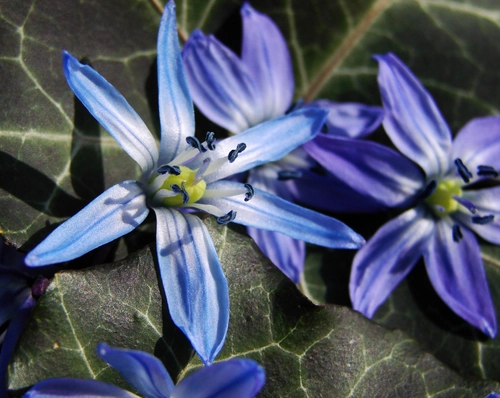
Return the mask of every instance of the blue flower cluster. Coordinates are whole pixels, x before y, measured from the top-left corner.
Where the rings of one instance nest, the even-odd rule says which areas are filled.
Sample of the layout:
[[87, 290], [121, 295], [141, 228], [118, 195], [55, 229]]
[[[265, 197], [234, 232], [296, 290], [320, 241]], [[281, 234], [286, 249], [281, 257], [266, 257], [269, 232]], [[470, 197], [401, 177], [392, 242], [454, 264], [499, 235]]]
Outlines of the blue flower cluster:
[[[485, 117], [471, 120], [454, 138], [432, 97], [402, 61], [395, 54], [376, 55], [383, 108], [355, 103], [335, 103], [325, 99], [292, 104], [295, 89], [291, 59], [285, 40], [272, 20], [245, 3], [241, 8], [243, 35], [240, 57], [211, 35], [195, 30], [180, 51], [174, 2], [167, 2], [160, 25], [157, 48], [159, 107], [161, 138], [159, 145], [144, 123], [120, 93], [95, 70], [79, 61], [68, 52], [63, 53], [64, 74], [71, 90], [143, 171], [140, 178], [115, 184], [55, 230], [26, 256], [24, 269], [0, 265], [0, 325], [11, 322], [1, 338], [0, 379], [4, 381], [7, 365], [18, 335], [45, 284], [25, 270], [70, 261], [139, 227], [152, 209], [156, 216], [156, 248], [160, 275], [171, 318], [189, 340], [206, 367], [186, 377], [176, 387], [160, 361], [147, 353], [99, 344], [98, 355], [119, 371], [139, 393], [147, 397], [254, 397], [262, 388], [265, 378], [263, 369], [253, 361], [239, 358], [213, 364], [225, 341], [229, 320], [228, 285], [210, 235], [195, 211], [213, 215], [221, 226], [232, 222], [242, 224], [264, 253], [292, 281], [299, 284], [304, 267], [306, 242], [329, 248], [358, 249], [351, 270], [350, 295], [354, 308], [370, 318], [422, 256], [433, 288], [456, 314], [492, 338], [497, 334], [497, 321], [475, 233], [493, 244], [500, 244], [500, 186], [484, 183], [497, 177], [500, 166], [500, 117]], [[111, 397], [136, 396], [112, 385], [94, 380], [50, 379], [36, 384], [25, 396], [30, 397], [102, 396]], [[343, 222], [309, 208], [327, 212], [373, 212], [393, 208], [401, 213], [381, 227], [367, 242]], [[231, 132], [230, 137], [217, 141], [211, 132], [202, 140], [196, 137], [193, 102], [207, 118]], [[382, 125], [394, 148], [363, 139]]]

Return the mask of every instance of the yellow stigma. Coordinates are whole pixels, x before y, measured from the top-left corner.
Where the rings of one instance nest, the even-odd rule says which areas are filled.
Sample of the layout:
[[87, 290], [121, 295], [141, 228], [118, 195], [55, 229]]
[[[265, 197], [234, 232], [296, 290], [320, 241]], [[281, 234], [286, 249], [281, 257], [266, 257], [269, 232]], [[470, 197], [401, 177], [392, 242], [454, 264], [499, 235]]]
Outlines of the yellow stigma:
[[424, 201], [429, 205], [433, 211], [435, 215], [440, 216], [444, 216], [453, 212], [458, 209], [459, 203], [452, 196], [462, 196], [462, 191], [459, 184], [456, 180], [447, 180], [439, 182], [434, 192]]
[[[196, 202], [203, 196], [206, 186], [205, 180], [201, 180], [194, 184], [195, 176], [196, 172], [184, 166], [180, 166], [181, 172], [179, 175], [171, 175], [165, 180], [160, 189], [164, 189], [172, 192], [171, 185], [177, 184], [180, 188], [184, 184], [185, 191], [188, 193], [189, 197], [187, 204]], [[180, 193], [174, 196], [165, 198], [161, 202], [166, 206], [183, 206], [183, 197]]]

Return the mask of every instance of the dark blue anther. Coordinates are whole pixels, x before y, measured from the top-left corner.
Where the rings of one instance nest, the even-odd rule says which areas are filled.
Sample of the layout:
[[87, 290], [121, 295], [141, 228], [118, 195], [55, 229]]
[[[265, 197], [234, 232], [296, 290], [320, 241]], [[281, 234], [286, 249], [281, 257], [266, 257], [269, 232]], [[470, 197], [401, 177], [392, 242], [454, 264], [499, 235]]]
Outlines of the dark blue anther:
[[452, 198], [468, 209], [472, 214], [475, 214], [477, 211], [477, 209], [473, 203], [466, 199], [462, 197], [456, 195], [452, 195]]
[[283, 181], [293, 179], [297, 179], [302, 177], [302, 172], [300, 171], [296, 171], [282, 170], [278, 172], [278, 180]]
[[225, 225], [234, 220], [236, 216], [236, 212], [232, 210], [231, 209], [226, 215], [218, 217], [217, 218], [216, 220], [219, 225]]
[[215, 141], [216, 141], [214, 132], [207, 132], [206, 135], [206, 143], [209, 150], [215, 150]]
[[457, 170], [461, 177], [465, 183], [469, 183], [470, 179], [473, 177], [460, 158], [456, 158], [454, 162], [457, 168]]
[[458, 224], [454, 224], [452, 228], [452, 235], [453, 239], [455, 242], [459, 242], [463, 237], [460, 227]]
[[484, 216], [473, 216], [472, 218], [472, 222], [475, 224], [484, 225], [489, 223], [493, 221], [494, 219], [494, 215], [488, 215]]
[[246, 148], [246, 144], [242, 143], [239, 143], [236, 148], [235, 150], [231, 150], [228, 155], [228, 159], [230, 163], [234, 162], [236, 159], [239, 153], [243, 152]]
[[157, 171], [158, 174], [163, 174], [167, 173], [175, 175], [179, 175], [181, 174], [181, 170], [179, 166], [177, 166], [163, 165], [158, 168]]
[[46, 290], [46, 289], [50, 283], [50, 281], [44, 277], [42, 276], [38, 276], [33, 284], [31, 288], [31, 293], [34, 299], [39, 299]]
[[421, 194], [421, 198], [424, 199], [425, 199], [431, 196], [434, 192], [437, 186], [437, 184], [435, 180], [431, 180], [424, 189]]
[[247, 183], [243, 185], [247, 190], [246, 194], [245, 192], [245, 197], [244, 201], [249, 201], [254, 196], [255, 192], [253, 186], [250, 184]]
[[207, 149], [203, 147], [197, 138], [192, 136], [188, 136], [187, 138], [186, 136], [186, 142], [191, 146], [194, 148], [198, 149], [201, 152], [206, 152], [207, 150]]
[[493, 167], [484, 165], [479, 165], [477, 168], [477, 175], [480, 176], [491, 176], [495, 178], [499, 176], [499, 174]]
[[183, 200], [183, 204], [187, 204], [189, 201], [190, 197], [185, 188], [184, 182], [183, 182], [181, 187], [180, 188], [178, 184], [173, 184], [170, 186], [172, 191], [175, 193], [180, 194], [181, 194]]

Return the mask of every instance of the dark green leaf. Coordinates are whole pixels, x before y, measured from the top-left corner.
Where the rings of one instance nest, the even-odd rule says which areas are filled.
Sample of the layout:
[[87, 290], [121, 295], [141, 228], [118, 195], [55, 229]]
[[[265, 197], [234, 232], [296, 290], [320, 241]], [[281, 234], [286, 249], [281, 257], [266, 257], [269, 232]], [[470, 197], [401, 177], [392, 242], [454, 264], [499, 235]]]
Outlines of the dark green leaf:
[[[296, 287], [260, 254], [251, 240], [225, 227], [220, 227], [210, 218], [206, 223], [213, 238], [230, 285], [231, 317], [226, 344], [218, 359], [234, 357], [251, 357], [266, 367], [267, 381], [262, 397], [288, 396], [293, 397], [320, 396], [351, 397], [366, 396], [440, 396], [481, 397], [500, 385], [482, 381], [466, 381], [421, 350], [416, 342], [400, 331], [389, 331], [369, 321], [359, 314], [341, 306], [316, 306], [299, 293]], [[37, 307], [35, 316], [24, 336], [11, 367], [10, 388], [24, 387], [43, 377], [67, 376], [90, 377], [95, 374], [100, 379], [116, 382], [115, 375], [98, 360], [93, 351], [97, 341], [105, 341], [109, 344], [153, 351], [170, 364], [169, 369], [174, 378], [181, 364], [186, 365], [180, 373], [180, 377], [202, 365], [197, 357], [186, 363], [185, 349], [179, 354], [177, 344], [174, 355], [165, 349], [178, 339], [171, 329], [161, 325], [161, 304], [150, 248], [146, 249], [120, 263], [96, 267], [85, 271], [72, 271], [59, 274]]]

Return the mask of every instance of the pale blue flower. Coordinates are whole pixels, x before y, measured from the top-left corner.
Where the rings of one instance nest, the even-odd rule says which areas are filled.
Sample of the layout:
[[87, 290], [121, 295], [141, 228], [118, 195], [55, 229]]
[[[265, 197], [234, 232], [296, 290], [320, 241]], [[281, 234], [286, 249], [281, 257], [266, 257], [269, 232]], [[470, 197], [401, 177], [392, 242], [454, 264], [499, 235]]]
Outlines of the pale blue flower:
[[307, 152], [346, 184], [386, 207], [411, 208], [381, 227], [362, 249], [355, 255], [350, 282], [350, 293], [354, 308], [370, 318], [393, 290], [423, 256], [430, 281], [444, 302], [458, 315], [491, 337], [497, 334], [497, 322], [477, 239], [472, 231], [494, 244], [500, 244], [500, 187], [481, 187], [471, 185], [483, 179], [497, 176], [500, 165], [500, 117], [475, 118], [461, 129], [453, 141], [450, 130], [431, 96], [407, 67], [393, 54], [375, 56], [380, 66], [378, 79], [385, 111], [384, 129], [400, 153], [377, 143], [329, 136], [323, 136], [305, 145]]
[[[33, 266], [69, 261], [129, 232], [143, 222], [152, 207], [157, 217], [157, 254], [160, 274], [171, 317], [176, 325], [184, 332], [205, 364], [210, 364], [223, 346], [228, 325], [229, 307], [227, 283], [209, 233], [199, 217], [182, 210], [187, 208], [204, 211], [217, 217], [219, 225], [232, 221], [256, 228], [278, 231], [322, 246], [356, 248], [363, 243], [362, 238], [339, 221], [302, 208], [246, 184], [220, 180], [233, 174], [242, 172], [266, 162], [277, 160], [315, 135], [325, 119], [326, 112], [315, 109], [302, 109], [217, 143], [209, 132], [205, 142], [201, 143], [194, 137], [194, 119], [193, 106], [183, 70], [176, 29], [175, 6], [172, 1], [166, 5], [158, 36], [158, 72], [161, 133], [160, 150], [146, 126], [120, 93], [91, 67], [82, 64], [65, 51], [63, 58], [66, 79], [75, 94], [94, 116], [141, 167], [142, 175], [138, 181], [128, 180], [111, 187], [78, 213], [56, 229], [26, 257], [26, 264]], [[295, 133], [292, 137], [288, 133], [292, 128]]]
[[[283, 116], [291, 106], [295, 87], [291, 59], [286, 42], [275, 23], [267, 16], [258, 12], [245, 2], [241, 8], [243, 32], [241, 57], [235, 54], [212, 35], [205, 36], [199, 29], [193, 32], [183, 48], [183, 59], [189, 85], [195, 104], [209, 119], [235, 134], [265, 121]], [[327, 211], [341, 211], [352, 204], [352, 196], [358, 196], [353, 190], [346, 188], [342, 191], [336, 188], [336, 180], [330, 177], [320, 176], [308, 170], [318, 165], [303, 151], [298, 149], [278, 161], [251, 170], [247, 181], [254, 186], [290, 201], [295, 201]], [[329, 111], [325, 126], [328, 133], [342, 136], [359, 137], [366, 135], [379, 126], [383, 115], [382, 108], [352, 103], [341, 104], [326, 100], [319, 100], [309, 104], [301, 104], [294, 107], [321, 108]], [[247, 228], [248, 232], [267, 256], [294, 282], [299, 282], [304, 265], [305, 243], [278, 232], [253, 228]], [[295, 132], [292, 128], [288, 133], [287, 139], [292, 139]]]
[[[265, 373], [263, 368], [254, 361], [249, 359], [232, 359], [220, 362], [204, 367], [184, 378], [176, 385], [159, 359], [145, 352], [111, 347], [101, 342], [97, 349], [99, 356], [120, 372], [125, 379], [145, 398], [252, 398], [261, 390], [265, 382]], [[31, 388], [23, 397], [28, 398], [61, 398], [65, 397], [84, 398], [96, 397], [123, 398], [137, 397], [136, 395], [113, 385], [102, 381], [70, 378], [55, 378], [42, 381]]]

